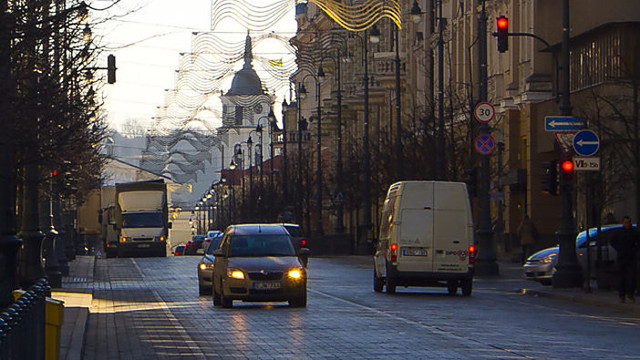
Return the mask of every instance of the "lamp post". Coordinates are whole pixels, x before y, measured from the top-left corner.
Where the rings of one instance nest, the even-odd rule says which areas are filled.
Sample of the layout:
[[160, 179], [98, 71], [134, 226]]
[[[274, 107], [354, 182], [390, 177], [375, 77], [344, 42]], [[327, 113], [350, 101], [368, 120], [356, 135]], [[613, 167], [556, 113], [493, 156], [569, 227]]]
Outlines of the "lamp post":
[[[368, 33], [366, 29], [364, 32], [363, 44], [364, 82], [364, 116], [363, 139], [363, 159], [362, 159], [364, 171], [363, 202], [364, 200], [364, 229], [361, 235], [362, 239], [358, 239], [358, 245], [361, 247], [365, 247], [371, 225], [370, 172], [369, 134], [369, 85], [368, 62]], [[378, 30], [375, 27], [371, 30]]]
[[11, 79], [11, 31], [12, 16], [8, 11], [8, 0], [0, 0], [0, 95], [0, 125], [3, 130], [0, 134], [0, 168], [3, 174], [2, 186], [0, 186], [0, 256], [1, 260], [0, 265], [0, 308], [3, 308], [14, 302], [12, 292], [16, 287], [16, 274], [17, 252], [23, 242], [15, 234], [15, 206], [12, 189], [15, 189], [14, 152], [14, 146], [13, 142], [15, 130], [14, 115], [10, 98], [13, 93], [13, 83]]
[[298, 165], [298, 172], [296, 190], [296, 222], [302, 226], [302, 130], [301, 103], [301, 99], [305, 97], [306, 89], [304, 93], [302, 92], [303, 86], [299, 82], [297, 94], [299, 98], [297, 100], [297, 113], [298, 117], [297, 122], [297, 135]]
[[336, 188], [335, 192], [336, 212], [336, 224], [334, 230], [336, 234], [344, 233], [345, 229], [344, 224], [344, 209], [343, 182], [342, 143], [342, 90], [341, 67], [341, 58], [342, 54], [340, 48], [336, 48], [336, 67], [335, 76], [337, 84], [337, 132], [336, 163]]
[[[438, 38], [437, 42], [438, 62], [438, 125], [436, 133], [436, 178], [439, 180], [446, 180], [445, 139], [444, 128], [444, 41], [443, 37], [444, 27], [444, 22], [442, 8], [442, 0], [438, 0], [438, 8], [437, 12], [438, 20]], [[480, 38], [486, 35], [480, 34]]]
[[[260, 196], [262, 196], [264, 187], [263, 180], [263, 138], [262, 134], [263, 128], [260, 122], [263, 119], [267, 119], [269, 127], [268, 136], [269, 136], [270, 156], [269, 192], [270, 190], [269, 199], [270, 208], [273, 209], [273, 159], [274, 155], [273, 144], [273, 133], [275, 121], [275, 116], [271, 108], [267, 116], [260, 117], [257, 122], [256, 131], [258, 133], [260, 141]], [[271, 217], [270, 212], [264, 212], [266, 214], [270, 214], [267, 216]]]
[[288, 107], [286, 100], [283, 100], [282, 107], [282, 144], [282, 153], [283, 165], [282, 178], [283, 198], [285, 205], [289, 205], [288, 173], [288, 165], [287, 142], [287, 132], [285, 112], [286, 107]]
[[316, 220], [315, 235], [319, 236], [324, 234], [322, 223], [322, 165], [321, 142], [321, 122], [322, 118], [321, 109], [321, 101], [320, 84], [325, 80], [325, 74], [321, 64], [318, 68], [316, 75], [310, 74], [306, 75], [303, 79], [299, 94], [303, 100], [306, 96], [307, 91], [304, 85], [304, 80], [310, 76], [314, 78], [316, 85], [317, 125], [316, 150], [317, 154], [316, 167]]
[[251, 137], [251, 135], [250, 134], [246, 142], [247, 144], [248, 149], [249, 165], [249, 200], [250, 198], [249, 205], [249, 216], [253, 222], [252, 215], [253, 217], [253, 177], [253, 173], [252, 169], [253, 165], [252, 160], [252, 149], [253, 141]]

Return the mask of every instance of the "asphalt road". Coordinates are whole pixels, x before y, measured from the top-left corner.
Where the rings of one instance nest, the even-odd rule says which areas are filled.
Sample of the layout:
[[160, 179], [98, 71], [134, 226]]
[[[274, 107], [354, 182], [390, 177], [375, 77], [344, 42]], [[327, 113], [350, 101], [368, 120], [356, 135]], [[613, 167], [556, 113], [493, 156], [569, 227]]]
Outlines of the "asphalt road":
[[396, 295], [373, 292], [371, 261], [362, 257], [312, 258], [309, 263], [308, 304], [307, 308], [289, 308], [286, 303], [235, 303], [232, 309], [214, 308], [210, 296], [198, 296], [196, 269], [199, 256], [185, 257], [125, 259], [97, 259], [93, 285], [94, 300], [88, 322], [83, 357], [87, 359], [154, 359], [158, 358], [263, 359], [391, 359], [574, 358], [636, 358], [640, 352], [640, 318], [636, 315], [517, 293], [520, 279], [476, 279], [472, 297], [448, 296], [445, 288], [399, 288]]

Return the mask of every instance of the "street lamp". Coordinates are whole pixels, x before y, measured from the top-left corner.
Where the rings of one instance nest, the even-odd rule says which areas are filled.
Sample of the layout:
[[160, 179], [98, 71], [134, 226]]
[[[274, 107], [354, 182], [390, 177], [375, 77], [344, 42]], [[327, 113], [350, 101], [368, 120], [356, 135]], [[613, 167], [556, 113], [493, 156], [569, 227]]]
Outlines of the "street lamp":
[[[343, 50], [336, 46], [336, 53], [335, 62], [336, 64], [335, 77], [337, 84], [337, 137], [336, 160], [336, 187], [335, 194], [336, 216], [336, 223], [334, 231], [338, 234], [344, 233], [344, 211], [343, 178], [342, 173], [343, 169], [342, 162], [342, 84], [341, 73], [342, 51]], [[346, 42], [345, 44], [344, 54], [347, 55]], [[344, 59], [349, 59], [345, 55]]]
[[364, 247], [368, 238], [368, 233], [371, 227], [371, 217], [370, 180], [370, 164], [369, 141], [369, 84], [368, 61], [368, 42], [376, 43], [379, 42], [379, 32], [374, 24], [370, 35], [366, 29], [362, 37], [364, 76], [363, 80], [364, 84], [364, 113], [363, 136], [363, 156], [362, 160], [364, 171], [364, 182], [362, 191], [363, 195], [364, 231], [361, 232], [361, 238], [357, 240], [358, 247]]
[[316, 227], [314, 231], [316, 235], [323, 235], [324, 233], [322, 222], [322, 165], [321, 142], [321, 121], [322, 117], [321, 110], [321, 102], [320, 85], [326, 78], [324, 71], [321, 65], [318, 68], [316, 75], [308, 74], [302, 79], [299, 96], [303, 99], [305, 98], [307, 92], [304, 83], [305, 79], [310, 76], [313, 77], [316, 83], [317, 121], [317, 133], [316, 142], [317, 148], [316, 177], [316, 183], [317, 187], [316, 192]]
[[246, 142], [247, 144], [248, 149], [249, 165], [249, 200], [250, 198], [249, 205], [249, 216], [252, 217], [253, 213], [253, 174], [252, 169], [253, 165], [252, 160], [252, 151], [253, 141], [251, 137], [251, 135], [250, 134]]
[[[399, 30], [398, 26], [394, 26], [395, 68], [395, 87], [396, 97], [395, 101], [396, 119], [396, 175], [398, 180], [404, 179], [403, 155], [402, 132], [401, 109], [401, 93], [400, 70], [399, 41]], [[421, 18], [421, 9], [415, 0], [411, 10], [411, 19], [416, 23], [420, 22]], [[380, 39], [380, 32], [375, 24], [372, 28], [370, 35], [370, 41], [375, 44], [379, 43]]]

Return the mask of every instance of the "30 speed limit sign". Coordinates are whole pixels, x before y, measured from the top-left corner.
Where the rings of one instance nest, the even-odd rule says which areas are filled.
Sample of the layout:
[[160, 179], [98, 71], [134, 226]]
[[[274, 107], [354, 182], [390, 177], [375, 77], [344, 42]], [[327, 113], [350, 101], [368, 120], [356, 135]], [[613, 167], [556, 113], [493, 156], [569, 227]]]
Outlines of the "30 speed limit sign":
[[477, 121], [484, 123], [488, 123], [494, 118], [495, 114], [495, 109], [491, 103], [485, 102], [481, 102], [476, 105], [474, 112], [474, 115]]

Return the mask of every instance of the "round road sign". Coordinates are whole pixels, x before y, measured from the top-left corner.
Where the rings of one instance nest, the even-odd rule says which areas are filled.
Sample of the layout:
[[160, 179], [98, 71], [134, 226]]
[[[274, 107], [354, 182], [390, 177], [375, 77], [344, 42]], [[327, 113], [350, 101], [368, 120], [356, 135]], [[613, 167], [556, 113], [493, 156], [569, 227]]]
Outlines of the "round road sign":
[[482, 134], [475, 138], [474, 143], [475, 148], [477, 152], [483, 155], [487, 155], [492, 153], [495, 147], [495, 141], [491, 135], [487, 134]]
[[495, 114], [495, 109], [491, 103], [485, 102], [481, 102], [476, 105], [474, 111], [474, 115], [476, 120], [482, 123], [488, 123], [494, 118]]
[[600, 144], [598, 136], [596, 133], [590, 130], [581, 130], [574, 136], [573, 141], [573, 145], [575, 150], [579, 155], [584, 156], [591, 156], [597, 152]]

